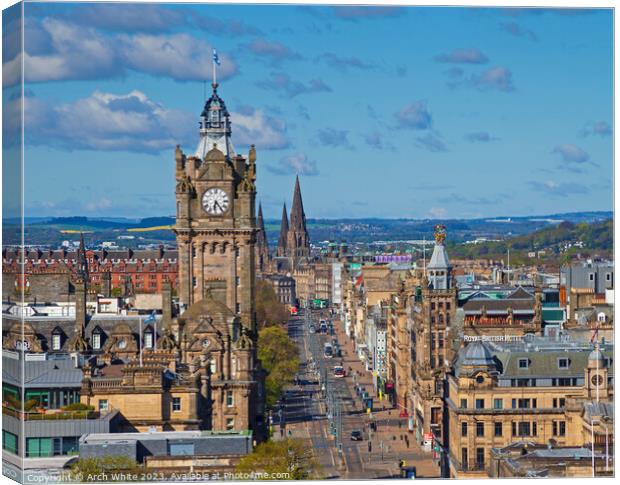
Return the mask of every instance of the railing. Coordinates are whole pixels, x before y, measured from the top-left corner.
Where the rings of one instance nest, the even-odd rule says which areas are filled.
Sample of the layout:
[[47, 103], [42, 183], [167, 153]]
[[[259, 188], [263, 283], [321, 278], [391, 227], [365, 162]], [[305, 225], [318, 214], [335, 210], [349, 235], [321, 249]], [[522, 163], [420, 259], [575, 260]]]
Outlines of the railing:
[[46, 412], [26, 411], [17, 410], [7, 406], [3, 406], [2, 413], [21, 420], [28, 421], [53, 421], [72, 420], [99, 419], [107, 414], [97, 411], [85, 410], [69, 411], [55, 410]]
[[123, 377], [119, 377], [101, 378], [97, 377], [90, 380], [93, 389], [106, 389], [115, 388], [121, 386], [123, 381]]

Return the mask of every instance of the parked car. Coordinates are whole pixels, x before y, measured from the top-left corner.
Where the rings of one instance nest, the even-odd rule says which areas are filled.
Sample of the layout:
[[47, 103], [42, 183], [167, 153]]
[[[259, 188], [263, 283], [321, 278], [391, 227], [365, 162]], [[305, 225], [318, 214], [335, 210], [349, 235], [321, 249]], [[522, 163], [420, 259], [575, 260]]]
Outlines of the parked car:
[[350, 439], [353, 441], [361, 441], [363, 440], [363, 436], [361, 431], [357, 430], [355, 430], [351, 432]]

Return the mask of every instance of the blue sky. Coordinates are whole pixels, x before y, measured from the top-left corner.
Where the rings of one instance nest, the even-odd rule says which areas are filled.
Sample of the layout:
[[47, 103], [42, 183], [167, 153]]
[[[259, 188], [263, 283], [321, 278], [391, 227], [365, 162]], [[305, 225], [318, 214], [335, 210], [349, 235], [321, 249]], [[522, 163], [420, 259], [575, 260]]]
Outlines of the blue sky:
[[[611, 10], [570, 11], [463, 8], [394, 8], [200, 5], [30, 4], [26, 4], [26, 117], [25, 158], [26, 216], [69, 215], [144, 217], [174, 213], [174, 145], [179, 142], [186, 153], [193, 154], [198, 141], [197, 121], [203, 105], [203, 80], [211, 81], [211, 48], [215, 45], [223, 62], [218, 72], [219, 91], [232, 114], [235, 149], [245, 154], [250, 143], [257, 144], [258, 194], [267, 218], [279, 218], [282, 201], [290, 202], [295, 175], [300, 174], [307, 217], [362, 217], [463, 218], [612, 209], [612, 22]], [[4, 48], [4, 103], [10, 102], [12, 68], [18, 58]]]

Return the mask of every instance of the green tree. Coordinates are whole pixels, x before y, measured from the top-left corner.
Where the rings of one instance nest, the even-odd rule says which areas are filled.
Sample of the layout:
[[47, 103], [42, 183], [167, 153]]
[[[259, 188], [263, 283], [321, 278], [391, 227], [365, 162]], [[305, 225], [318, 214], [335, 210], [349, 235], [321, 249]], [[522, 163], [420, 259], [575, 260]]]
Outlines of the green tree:
[[[71, 467], [71, 478], [83, 482], [89, 482], [102, 481], [98, 475], [118, 472], [137, 473], [141, 470], [136, 461], [127, 456], [107, 456], [103, 457], [99, 457], [79, 458]], [[109, 475], [105, 481], [112, 481], [112, 477]]]
[[237, 472], [246, 474], [257, 473], [266, 474], [257, 478], [267, 480], [272, 480], [276, 479], [287, 480], [318, 479], [322, 478], [321, 467], [313, 454], [312, 449], [306, 446], [300, 439], [288, 439], [277, 441], [269, 441], [262, 443], [255, 448], [252, 453], [242, 458], [236, 468]]
[[280, 302], [272, 285], [269, 281], [259, 280], [256, 285], [256, 312], [257, 324], [259, 328], [275, 325], [284, 325], [288, 320], [290, 315], [285, 305]]
[[280, 327], [273, 326], [264, 328], [259, 331], [258, 348], [258, 356], [264, 369], [267, 373], [265, 381], [267, 407], [271, 407], [281, 396], [285, 385], [292, 383], [299, 367], [299, 354], [297, 345], [289, 338], [286, 330]]

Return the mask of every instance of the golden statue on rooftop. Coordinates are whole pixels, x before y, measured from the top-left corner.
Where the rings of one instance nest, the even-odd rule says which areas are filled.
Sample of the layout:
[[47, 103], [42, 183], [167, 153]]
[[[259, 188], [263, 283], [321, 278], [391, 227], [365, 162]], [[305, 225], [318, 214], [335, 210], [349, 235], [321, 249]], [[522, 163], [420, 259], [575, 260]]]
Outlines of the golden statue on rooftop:
[[435, 229], [434, 234], [435, 240], [437, 244], [441, 245], [444, 243], [446, 236], [446, 228], [445, 226], [441, 224], [437, 224], [434, 229]]

